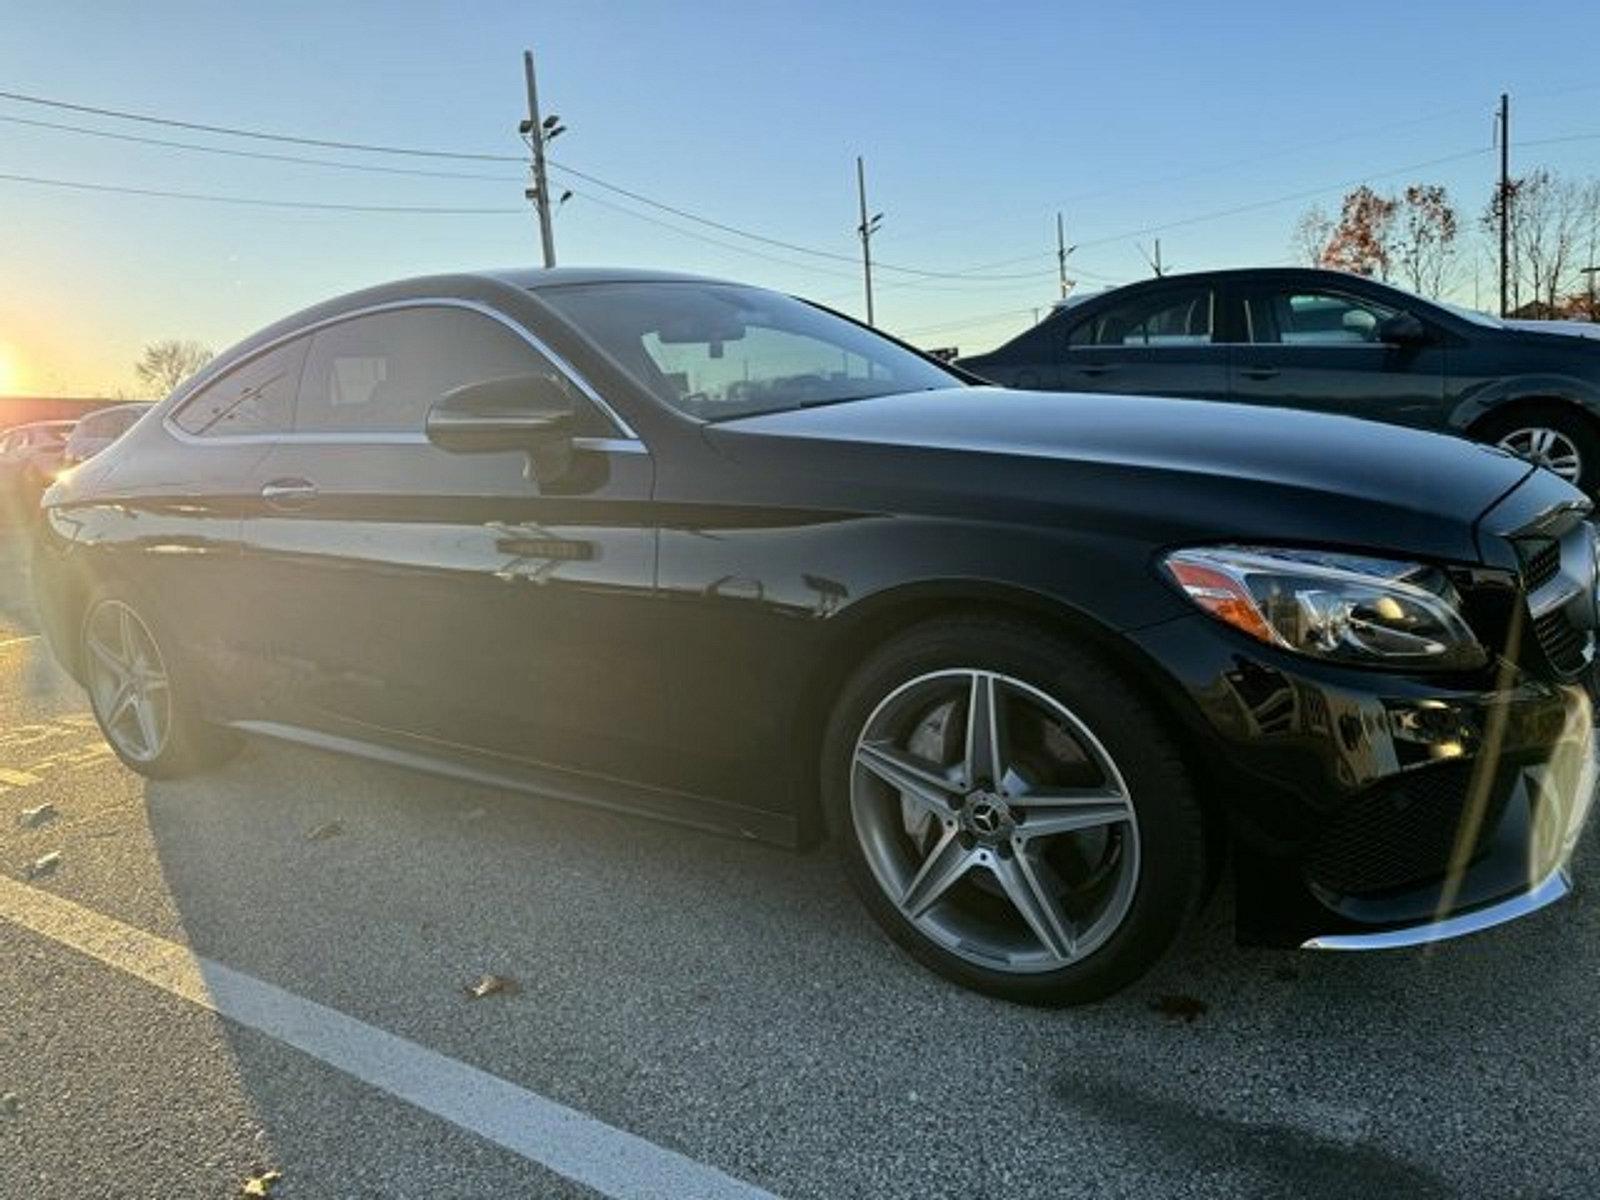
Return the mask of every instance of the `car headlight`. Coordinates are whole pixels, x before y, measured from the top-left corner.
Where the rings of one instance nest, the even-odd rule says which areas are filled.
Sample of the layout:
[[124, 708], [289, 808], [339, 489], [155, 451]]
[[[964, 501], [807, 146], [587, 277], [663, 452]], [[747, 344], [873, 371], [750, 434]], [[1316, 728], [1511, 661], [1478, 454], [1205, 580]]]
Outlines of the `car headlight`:
[[1321, 551], [1268, 547], [1226, 546], [1178, 550], [1163, 559], [1165, 570], [1192, 602], [1210, 615], [1263, 642], [1319, 658], [1369, 666], [1469, 669], [1483, 665], [1489, 658], [1461, 615], [1459, 595], [1444, 572], [1422, 564]]

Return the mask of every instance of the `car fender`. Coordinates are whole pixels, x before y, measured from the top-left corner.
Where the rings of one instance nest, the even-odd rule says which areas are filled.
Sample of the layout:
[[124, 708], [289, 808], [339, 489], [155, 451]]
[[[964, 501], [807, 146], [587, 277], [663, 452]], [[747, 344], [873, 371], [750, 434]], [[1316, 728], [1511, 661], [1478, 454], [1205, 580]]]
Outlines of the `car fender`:
[[1600, 386], [1576, 376], [1560, 374], [1522, 374], [1489, 380], [1472, 390], [1457, 403], [1448, 420], [1450, 428], [1457, 431], [1466, 431], [1496, 411], [1512, 403], [1534, 400], [1572, 404], [1600, 421]]

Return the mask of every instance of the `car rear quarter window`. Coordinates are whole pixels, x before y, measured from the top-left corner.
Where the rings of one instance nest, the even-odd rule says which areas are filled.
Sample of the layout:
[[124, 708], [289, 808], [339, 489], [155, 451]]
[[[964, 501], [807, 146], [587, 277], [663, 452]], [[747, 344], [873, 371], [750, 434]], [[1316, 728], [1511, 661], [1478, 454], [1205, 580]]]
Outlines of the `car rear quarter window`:
[[1069, 330], [1068, 347], [1148, 347], [1205, 345], [1212, 341], [1214, 325], [1214, 292], [1210, 287], [1198, 286], [1165, 290], [1136, 297], [1089, 315]]
[[[468, 309], [445, 306], [418, 306], [356, 317], [321, 329], [314, 335], [303, 376], [295, 423], [296, 432], [381, 433], [421, 433], [428, 410], [446, 392], [466, 384], [541, 372], [567, 382], [559, 370], [523, 338], [494, 318]], [[572, 388], [580, 414], [591, 406]]]
[[296, 390], [307, 353], [309, 338], [297, 338], [250, 360], [203, 387], [174, 414], [172, 421], [184, 432], [197, 437], [283, 433], [291, 427]]

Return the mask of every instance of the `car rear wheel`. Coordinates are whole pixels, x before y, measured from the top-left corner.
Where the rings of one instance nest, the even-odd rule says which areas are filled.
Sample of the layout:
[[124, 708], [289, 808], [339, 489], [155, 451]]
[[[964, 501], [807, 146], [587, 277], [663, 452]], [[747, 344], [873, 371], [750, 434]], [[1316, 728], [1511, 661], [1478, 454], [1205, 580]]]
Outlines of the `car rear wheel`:
[[1097, 658], [1038, 629], [1003, 621], [967, 618], [933, 622], [901, 636], [863, 665], [842, 694], [827, 735], [824, 766], [830, 822], [853, 881], [877, 921], [914, 957], [959, 984], [1030, 1003], [1082, 1003], [1110, 994], [1142, 975], [1167, 949], [1197, 904], [1204, 876], [1204, 839], [1199, 811], [1177, 749], [1148, 707]]
[[125, 765], [147, 777], [164, 778], [187, 774], [224, 759], [237, 745], [237, 735], [202, 720], [178, 657], [157, 638], [155, 622], [140, 613], [130, 599], [114, 594], [101, 594], [88, 605], [82, 629], [81, 661], [91, 709], [109, 745]]
[[1600, 492], [1600, 437], [1584, 414], [1555, 405], [1537, 404], [1524, 406], [1486, 422], [1480, 431], [1482, 437], [1518, 456], [1545, 467], [1591, 495]]

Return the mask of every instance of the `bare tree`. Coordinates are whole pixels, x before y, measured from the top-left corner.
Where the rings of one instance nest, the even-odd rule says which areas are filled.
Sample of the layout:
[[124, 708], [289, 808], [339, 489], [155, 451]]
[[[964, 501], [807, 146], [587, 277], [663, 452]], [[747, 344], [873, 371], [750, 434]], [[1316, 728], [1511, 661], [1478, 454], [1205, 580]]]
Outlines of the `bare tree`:
[[[1600, 186], [1596, 182], [1564, 179], [1543, 168], [1511, 182], [1508, 195], [1510, 209], [1509, 268], [1512, 285], [1512, 304], [1516, 310], [1532, 304], [1535, 310], [1553, 315], [1564, 308], [1563, 295], [1577, 290], [1576, 268], [1579, 249], [1592, 227], [1600, 200]], [[1502, 196], [1497, 188], [1481, 220], [1490, 231], [1497, 227]]]
[[1322, 262], [1323, 256], [1334, 230], [1334, 220], [1320, 205], [1313, 205], [1302, 214], [1292, 232], [1290, 242], [1291, 251], [1296, 261], [1308, 266], [1319, 266]]
[[212, 358], [212, 351], [195, 341], [168, 339], [147, 344], [133, 370], [141, 384], [159, 396], [164, 396], [206, 364]]
[[1393, 248], [1402, 280], [1418, 293], [1438, 297], [1445, 291], [1455, 256], [1455, 243], [1459, 230], [1459, 218], [1443, 186], [1415, 184], [1407, 188], [1400, 199], [1399, 225]]

